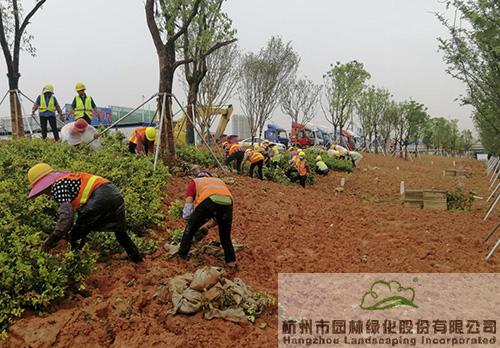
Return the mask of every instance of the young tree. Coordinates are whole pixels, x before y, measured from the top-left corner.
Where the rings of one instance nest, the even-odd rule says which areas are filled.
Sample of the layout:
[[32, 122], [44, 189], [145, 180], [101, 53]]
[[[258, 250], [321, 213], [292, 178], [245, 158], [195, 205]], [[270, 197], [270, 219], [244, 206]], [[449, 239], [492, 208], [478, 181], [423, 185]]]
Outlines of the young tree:
[[257, 135], [261, 136], [266, 121], [270, 119], [272, 113], [278, 105], [283, 89], [294, 79], [299, 62], [299, 58], [297, 54], [293, 49], [290, 42], [285, 44], [280, 37], [272, 37], [264, 48], [257, 54], [253, 53], [249, 53], [244, 56], [242, 60], [239, 77], [240, 81], [239, 92], [241, 105], [247, 118], [252, 136], [252, 140]]
[[221, 8], [224, 0], [202, 0], [198, 13], [182, 37], [182, 51], [184, 58], [187, 62], [184, 66], [184, 74], [188, 84], [187, 109], [188, 116], [186, 131], [186, 142], [191, 144], [194, 143], [194, 126], [191, 121], [197, 119], [196, 108], [200, 85], [208, 72], [207, 57], [223, 47], [235, 42], [234, 36], [236, 31], [232, 27], [232, 23], [227, 14], [223, 12]]
[[404, 145], [405, 157], [406, 159], [408, 156], [408, 145], [412, 139], [417, 147], [419, 139], [422, 135], [429, 117], [423, 104], [411, 100], [403, 103], [401, 116], [404, 120], [403, 121], [402, 144]]
[[500, 95], [500, 40], [499, 31], [500, 3], [496, 0], [452, 0], [447, 2], [448, 6], [452, 4], [455, 9], [455, 17], [453, 23], [446, 19], [444, 15], [438, 14], [437, 16], [442, 23], [449, 31], [451, 37], [447, 39], [440, 38], [440, 48], [444, 53], [444, 59], [448, 66], [447, 72], [452, 76], [464, 82], [467, 87], [467, 95], [462, 100], [464, 104], [472, 105], [475, 109], [474, 118], [475, 124], [479, 131], [481, 141], [488, 151], [495, 154], [500, 153]]
[[379, 127], [380, 131], [380, 135], [381, 141], [383, 145], [383, 150], [386, 154], [390, 143], [391, 135], [394, 130], [394, 125], [396, 124], [397, 120], [399, 114], [398, 105], [395, 101], [391, 100], [388, 104], [386, 110], [381, 118]]
[[312, 81], [306, 78], [293, 81], [283, 89], [283, 92], [280, 97], [282, 111], [292, 119], [292, 122], [298, 122], [305, 124], [311, 121], [315, 116], [316, 111], [321, 89], [322, 87], [314, 84]]
[[385, 89], [371, 86], [360, 94], [356, 104], [358, 115], [365, 137], [369, 134], [370, 146], [371, 148], [372, 140], [373, 138], [375, 141], [375, 153], [378, 153], [379, 141], [380, 125], [389, 105], [391, 96], [389, 91]]
[[474, 144], [475, 140], [473, 136], [472, 131], [468, 129], [461, 131], [460, 138], [460, 150], [465, 154], [467, 154], [471, 149]]
[[19, 87], [19, 80], [21, 76], [19, 69], [20, 59], [20, 51], [24, 50], [34, 56], [35, 54], [35, 49], [31, 44], [33, 37], [26, 32], [26, 29], [29, 24], [31, 19], [47, 0], [38, 0], [33, 7], [23, 19], [23, 13], [22, 4], [17, 0], [0, 0], [0, 43], [4, 56], [7, 69], [7, 75], [8, 79], [11, 115], [12, 133], [13, 137], [20, 137], [24, 136], [24, 127], [20, 103], [16, 92]]
[[323, 76], [325, 88], [325, 95], [327, 103], [327, 110], [328, 114], [325, 113], [326, 120], [333, 125], [335, 137], [337, 128], [339, 128], [339, 134], [341, 134], [344, 127], [353, 112], [356, 102], [364, 87], [365, 81], [372, 77], [364, 68], [363, 64], [354, 60], [348, 63], [344, 64], [337, 62], [335, 66], [331, 65], [331, 70]]
[[[148, 28], [150, 32], [157, 52], [159, 63], [159, 93], [172, 94], [174, 77], [175, 72], [178, 67], [191, 61], [190, 59], [178, 59], [176, 54], [180, 44], [179, 41], [186, 32], [197, 14], [202, 0], [146, 0], [145, 7], [146, 17]], [[160, 136], [163, 140], [161, 143], [162, 154], [166, 154], [166, 162], [171, 163], [175, 161], [176, 157], [175, 143], [173, 133], [172, 110], [172, 102], [169, 95], [166, 115]], [[158, 103], [160, 110], [162, 105], [162, 98], [158, 97]]]

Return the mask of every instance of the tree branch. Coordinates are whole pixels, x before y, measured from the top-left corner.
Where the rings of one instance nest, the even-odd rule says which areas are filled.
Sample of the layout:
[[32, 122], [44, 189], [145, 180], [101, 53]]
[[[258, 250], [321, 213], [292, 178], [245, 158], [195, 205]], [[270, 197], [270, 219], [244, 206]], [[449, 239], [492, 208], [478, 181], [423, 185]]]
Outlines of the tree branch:
[[147, 23], [150, 32], [154, 43], [158, 53], [162, 51], [164, 47], [163, 41], [155, 19], [154, 8], [155, 0], [146, 0], [145, 8]]
[[4, 26], [3, 19], [2, 11], [0, 11], [0, 44], [2, 48], [6, 62], [7, 67], [9, 71], [10, 71], [12, 64], [12, 57], [5, 34], [5, 30]]
[[29, 22], [31, 19], [40, 8], [46, 1], [47, 0], [39, 0], [33, 8], [28, 14], [23, 21], [20, 28], [19, 29], [20, 35], [21, 37], [23, 33], [29, 23]]
[[177, 33], [175, 33], [172, 37], [168, 39], [168, 43], [166, 44], [174, 42], [181, 36], [185, 33], [186, 33], [193, 19], [194, 19], [198, 12], [199, 6], [201, 2], [201, 0], [195, 0], [195, 2], [193, 6], [193, 8], [190, 15], [184, 23]]
[[236, 39], [229, 40], [222, 42], [217, 43], [214, 45], [202, 55], [202, 58], [204, 58], [208, 56], [214, 52], [215, 51], [223, 47], [233, 43], [237, 41], [238, 39], [234, 38]]

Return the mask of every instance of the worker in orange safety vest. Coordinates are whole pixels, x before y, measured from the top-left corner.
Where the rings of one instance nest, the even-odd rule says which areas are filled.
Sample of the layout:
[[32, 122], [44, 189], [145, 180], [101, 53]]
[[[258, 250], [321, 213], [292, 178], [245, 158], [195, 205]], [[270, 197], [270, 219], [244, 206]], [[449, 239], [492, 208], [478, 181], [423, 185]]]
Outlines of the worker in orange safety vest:
[[157, 134], [156, 129], [150, 126], [148, 127], [142, 127], [136, 128], [129, 139], [129, 152], [143, 155], [154, 154], [154, 146]]
[[242, 172], [242, 165], [244, 157], [244, 151], [242, 147], [239, 143], [237, 137], [228, 137], [228, 143], [226, 147], [227, 151], [227, 157], [225, 163], [226, 166], [229, 166], [233, 162], [235, 162], [235, 168], [240, 175]]
[[[31, 168], [28, 172], [28, 178], [31, 189], [28, 198], [34, 198], [44, 193], [52, 196], [59, 205], [58, 214], [59, 218], [54, 230], [45, 243], [44, 250], [48, 251], [57, 245], [58, 241], [64, 238], [69, 239], [72, 249], [81, 250], [85, 244], [87, 235], [93, 231], [107, 231], [114, 232], [117, 240], [127, 253], [132, 261], [137, 263], [143, 261], [139, 251], [134, 243], [126, 232], [125, 206], [123, 197], [117, 188], [108, 180], [99, 176], [83, 173], [64, 171], [56, 171], [49, 165], [45, 163], [39, 163]], [[72, 223], [75, 213], [77, 214], [76, 222]]]
[[226, 265], [232, 269], [237, 268], [235, 252], [231, 239], [231, 231], [233, 211], [233, 196], [225, 184], [222, 180], [214, 177], [208, 171], [200, 171], [195, 177], [187, 186], [185, 204], [183, 210], [183, 218], [187, 220], [187, 225], [182, 237], [178, 254], [182, 259], [187, 259], [192, 242], [195, 235], [205, 223], [212, 219], [216, 220], [219, 230], [219, 238], [224, 251]]
[[255, 167], [257, 167], [257, 171], [259, 179], [263, 181], [263, 168], [265, 157], [258, 150], [260, 147], [256, 144], [254, 149], [246, 149], [245, 154], [243, 162], [249, 161], [250, 163], [250, 167], [249, 174], [252, 179]]

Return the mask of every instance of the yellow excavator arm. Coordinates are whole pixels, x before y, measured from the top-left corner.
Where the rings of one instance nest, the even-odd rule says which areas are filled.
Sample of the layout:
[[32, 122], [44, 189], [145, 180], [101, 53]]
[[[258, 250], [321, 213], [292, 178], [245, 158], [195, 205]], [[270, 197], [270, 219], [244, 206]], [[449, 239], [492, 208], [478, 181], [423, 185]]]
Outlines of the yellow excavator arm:
[[[202, 119], [202, 123], [207, 123], [211, 118], [216, 116], [221, 115], [214, 137], [218, 141], [223, 134], [231, 118], [234, 109], [232, 105], [230, 105], [226, 108], [218, 106], [209, 105], [207, 106], [201, 105], [196, 108], [198, 118]], [[174, 137], [177, 143], [182, 144], [186, 144], [186, 133], [187, 119], [186, 115], [185, 115], [175, 122]]]

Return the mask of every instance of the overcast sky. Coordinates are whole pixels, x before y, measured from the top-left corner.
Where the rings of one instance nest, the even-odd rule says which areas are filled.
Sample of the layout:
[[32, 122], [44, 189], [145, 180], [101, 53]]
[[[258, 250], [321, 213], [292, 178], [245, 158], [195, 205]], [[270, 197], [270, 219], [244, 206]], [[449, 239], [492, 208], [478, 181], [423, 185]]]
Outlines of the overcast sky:
[[[459, 105], [455, 99], [465, 91], [463, 85], [446, 74], [442, 56], [438, 49], [437, 37], [447, 33], [432, 13], [437, 11], [444, 12], [445, 6], [437, 0], [228, 0], [225, 6], [238, 32], [239, 46], [245, 51], [258, 51], [272, 35], [280, 35], [285, 41], [292, 41], [294, 47], [301, 57], [299, 72], [318, 83], [322, 83], [322, 76], [335, 61], [345, 62], [355, 59], [363, 63], [372, 76], [370, 83], [390, 90], [397, 101], [412, 98], [426, 105], [431, 115], [458, 119], [461, 128], [472, 128], [470, 109]], [[45, 83], [54, 83], [60, 103], [72, 101], [74, 82], [83, 81], [98, 105], [138, 106], [142, 100], [156, 92], [158, 84], [158, 66], [156, 53], [146, 25], [143, 0], [48, 0], [29, 26], [37, 51], [37, 57], [22, 55], [20, 89], [34, 98]], [[0, 92], [2, 96], [8, 88], [6, 76], [0, 80]], [[328, 125], [319, 109], [314, 124]], [[275, 115], [279, 123], [290, 126], [278, 109]], [[5, 116], [8, 109], [2, 104], [1, 115]], [[174, 93], [183, 96], [183, 89], [178, 87]], [[35, 1], [24, 0], [26, 9]], [[6, 71], [2, 55], [0, 69]], [[236, 114], [242, 111], [236, 104]]]

